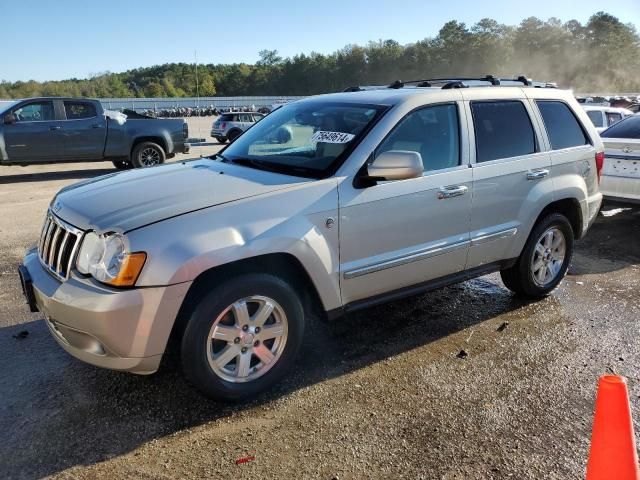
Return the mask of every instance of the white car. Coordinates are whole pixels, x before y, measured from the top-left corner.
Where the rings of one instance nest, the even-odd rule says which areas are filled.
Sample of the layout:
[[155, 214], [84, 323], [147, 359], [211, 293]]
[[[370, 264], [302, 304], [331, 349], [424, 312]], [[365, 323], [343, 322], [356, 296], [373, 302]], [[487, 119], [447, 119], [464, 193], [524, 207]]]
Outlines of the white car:
[[618, 123], [601, 133], [601, 136], [605, 146], [605, 157], [600, 188], [604, 196], [610, 199], [626, 202], [640, 203], [640, 115], [634, 115]]
[[634, 114], [632, 111], [624, 108], [620, 108], [604, 106], [588, 106], [582, 105], [587, 114], [599, 133], [625, 118]]

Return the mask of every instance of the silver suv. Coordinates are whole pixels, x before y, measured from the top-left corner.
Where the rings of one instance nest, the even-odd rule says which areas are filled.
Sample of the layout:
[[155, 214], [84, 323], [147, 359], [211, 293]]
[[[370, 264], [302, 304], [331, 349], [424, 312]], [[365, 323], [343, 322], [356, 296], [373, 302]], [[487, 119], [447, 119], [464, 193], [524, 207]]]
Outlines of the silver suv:
[[220, 143], [233, 142], [237, 137], [254, 124], [262, 119], [265, 115], [255, 112], [235, 112], [231, 113], [224, 113], [212, 124], [211, 137], [215, 138]]
[[[214, 157], [105, 176], [62, 189], [51, 202], [38, 247], [28, 252], [19, 271], [30, 308], [41, 311], [55, 340], [73, 356], [97, 366], [143, 374], [156, 372], [170, 340], [176, 345], [186, 377], [209, 396], [224, 399], [247, 398], [273, 385], [293, 364], [309, 318], [315, 314], [331, 320], [349, 312], [500, 270], [505, 286], [517, 294], [533, 298], [545, 297], [562, 281], [572, 256], [575, 240], [584, 236], [602, 204], [598, 186], [604, 147], [590, 120], [570, 93], [523, 80], [503, 81], [491, 77], [490, 81], [431, 81], [412, 86], [402, 84], [313, 97], [284, 106], [262, 120]], [[285, 128], [292, 136], [286, 143], [272, 143], [273, 134]]]

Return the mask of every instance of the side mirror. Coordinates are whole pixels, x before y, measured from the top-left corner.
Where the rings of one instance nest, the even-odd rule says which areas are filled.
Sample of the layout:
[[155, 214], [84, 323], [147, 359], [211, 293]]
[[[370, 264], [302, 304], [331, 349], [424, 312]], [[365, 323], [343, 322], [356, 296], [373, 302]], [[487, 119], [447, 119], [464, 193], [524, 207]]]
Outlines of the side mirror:
[[6, 114], [4, 117], [4, 124], [11, 125], [16, 123], [17, 121], [17, 119], [15, 115], [13, 114]]
[[367, 170], [367, 176], [372, 179], [393, 180], [402, 180], [421, 177], [423, 173], [423, 164], [421, 154], [417, 152], [411, 151], [392, 150], [384, 152], [377, 157], [372, 164], [368, 165]]

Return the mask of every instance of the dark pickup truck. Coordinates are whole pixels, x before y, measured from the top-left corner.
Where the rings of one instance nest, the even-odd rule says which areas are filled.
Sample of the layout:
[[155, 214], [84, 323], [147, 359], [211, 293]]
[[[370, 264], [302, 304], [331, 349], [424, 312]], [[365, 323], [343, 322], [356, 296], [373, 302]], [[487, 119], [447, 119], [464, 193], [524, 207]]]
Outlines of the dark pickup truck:
[[119, 112], [105, 111], [99, 101], [90, 99], [56, 98], [33, 98], [0, 105], [0, 164], [28, 164], [79, 161], [94, 161], [111, 160], [118, 169], [146, 167], [159, 164], [178, 153], [187, 153], [190, 147], [185, 143], [188, 136], [188, 124], [182, 119], [128, 118]]

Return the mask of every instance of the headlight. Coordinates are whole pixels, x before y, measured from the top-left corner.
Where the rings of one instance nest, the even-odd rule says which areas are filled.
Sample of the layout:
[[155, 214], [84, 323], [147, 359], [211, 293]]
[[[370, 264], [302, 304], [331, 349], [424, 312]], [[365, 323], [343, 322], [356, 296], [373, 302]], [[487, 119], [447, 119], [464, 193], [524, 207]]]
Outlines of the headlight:
[[80, 273], [89, 274], [99, 281], [114, 286], [130, 286], [134, 285], [146, 260], [145, 252], [127, 253], [122, 235], [113, 233], [100, 236], [93, 232], [89, 232], [85, 235], [76, 263], [76, 267]]

